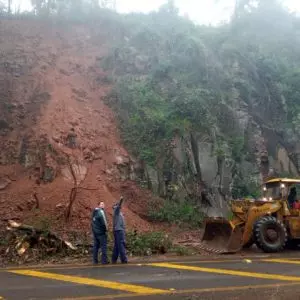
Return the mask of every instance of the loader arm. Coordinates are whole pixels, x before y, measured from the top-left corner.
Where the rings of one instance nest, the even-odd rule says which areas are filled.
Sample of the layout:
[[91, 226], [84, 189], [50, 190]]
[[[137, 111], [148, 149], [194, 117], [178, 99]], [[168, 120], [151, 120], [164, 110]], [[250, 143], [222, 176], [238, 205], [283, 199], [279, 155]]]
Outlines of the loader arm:
[[243, 234], [242, 244], [244, 245], [251, 239], [252, 235], [253, 227], [256, 221], [260, 218], [266, 215], [270, 215], [279, 211], [282, 207], [280, 203], [278, 202], [267, 202], [260, 206], [253, 206], [249, 208]]

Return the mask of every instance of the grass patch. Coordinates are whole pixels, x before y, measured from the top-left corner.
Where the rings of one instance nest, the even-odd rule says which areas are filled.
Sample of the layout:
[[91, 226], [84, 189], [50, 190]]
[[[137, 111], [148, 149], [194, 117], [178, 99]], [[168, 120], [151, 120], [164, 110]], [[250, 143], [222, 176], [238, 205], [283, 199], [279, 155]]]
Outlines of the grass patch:
[[174, 246], [170, 249], [170, 252], [174, 253], [179, 256], [186, 256], [191, 255], [193, 254], [192, 250], [186, 247], [178, 245]]
[[[136, 231], [130, 231], [126, 233], [126, 251], [128, 256], [147, 256], [171, 253], [175, 254], [179, 256], [183, 256], [192, 255], [192, 250], [186, 247], [179, 245], [174, 245], [170, 237], [166, 233], [162, 232], [157, 232], [139, 233]], [[109, 258], [111, 258], [114, 241], [113, 234], [110, 232], [108, 235], [108, 244], [107, 253]]]
[[202, 223], [204, 216], [205, 215], [201, 212], [194, 206], [188, 203], [180, 203], [172, 201], [165, 201], [162, 207], [158, 208], [151, 208], [149, 211], [149, 218], [153, 221], [163, 222], [167, 222], [173, 224], [182, 225], [186, 225], [192, 228], [198, 228]]

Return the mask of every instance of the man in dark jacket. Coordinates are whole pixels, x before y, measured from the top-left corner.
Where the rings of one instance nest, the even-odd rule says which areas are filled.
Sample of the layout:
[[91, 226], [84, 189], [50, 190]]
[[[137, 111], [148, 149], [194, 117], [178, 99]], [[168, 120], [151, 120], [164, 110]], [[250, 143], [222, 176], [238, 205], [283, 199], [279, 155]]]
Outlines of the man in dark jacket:
[[107, 253], [107, 229], [108, 231], [107, 223], [106, 214], [105, 216], [104, 207], [105, 207], [104, 202], [100, 202], [99, 207], [95, 208], [92, 215], [92, 229], [94, 242], [93, 247], [93, 262], [94, 264], [98, 264], [98, 254], [100, 246], [101, 248], [101, 253], [102, 251], [101, 259], [101, 263], [104, 264], [108, 264]]
[[122, 206], [123, 202], [123, 197], [121, 197], [119, 203], [115, 204], [113, 207], [113, 227], [114, 241], [114, 245], [112, 257], [112, 263], [116, 263], [120, 254], [121, 263], [127, 263], [126, 251], [125, 246], [125, 226], [124, 217], [121, 211]]

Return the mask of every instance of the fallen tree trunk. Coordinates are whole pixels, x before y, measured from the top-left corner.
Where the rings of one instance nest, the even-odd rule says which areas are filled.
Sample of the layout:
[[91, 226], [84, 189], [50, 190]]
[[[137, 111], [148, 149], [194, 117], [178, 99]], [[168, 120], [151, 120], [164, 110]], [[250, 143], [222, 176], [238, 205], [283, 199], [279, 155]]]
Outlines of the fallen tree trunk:
[[[10, 219], [8, 222], [7, 230], [15, 234], [14, 243], [14, 250], [16, 250], [19, 256], [23, 255], [26, 252], [31, 248], [35, 248], [39, 251], [49, 254], [50, 253], [58, 253], [64, 250], [77, 250], [77, 248], [69, 242], [60, 238], [55, 234], [48, 231], [35, 228], [32, 226], [16, 222]], [[12, 246], [7, 248], [6, 253], [12, 252]]]

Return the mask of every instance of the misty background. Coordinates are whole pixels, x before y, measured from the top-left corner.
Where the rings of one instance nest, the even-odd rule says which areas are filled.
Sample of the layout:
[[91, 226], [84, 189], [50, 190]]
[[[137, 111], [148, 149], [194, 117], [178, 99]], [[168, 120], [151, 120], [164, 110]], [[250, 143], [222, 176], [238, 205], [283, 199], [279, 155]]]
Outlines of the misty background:
[[[223, 22], [228, 22], [234, 10], [237, 1], [235, 0], [175, 0], [174, 3], [179, 10], [180, 15], [182, 15], [199, 24], [212, 25], [217, 25]], [[160, 6], [167, 2], [166, 0], [154, 0], [150, 1], [130, 0], [109, 0], [105, 2], [110, 2], [114, 4], [117, 12], [122, 13], [139, 12], [146, 13], [158, 10]], [[32, 9], [31, 0], [12, 0], [12, 11], [29, 11]], [[281, 0], [280, 2], [291, 12], [298, 14], [300, 13], [300, 1], [296, 0]], [[251, 1], [255, 3], [257, 1]]]

